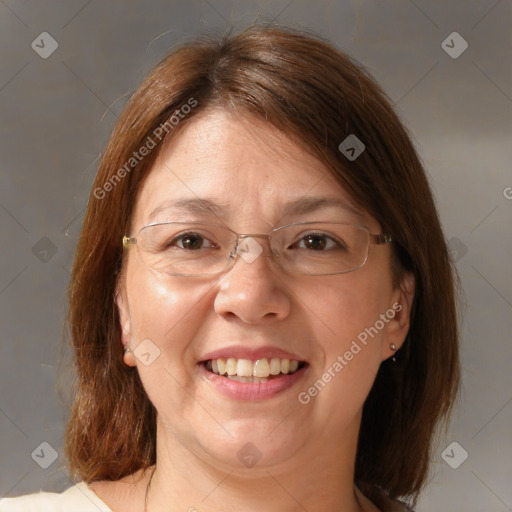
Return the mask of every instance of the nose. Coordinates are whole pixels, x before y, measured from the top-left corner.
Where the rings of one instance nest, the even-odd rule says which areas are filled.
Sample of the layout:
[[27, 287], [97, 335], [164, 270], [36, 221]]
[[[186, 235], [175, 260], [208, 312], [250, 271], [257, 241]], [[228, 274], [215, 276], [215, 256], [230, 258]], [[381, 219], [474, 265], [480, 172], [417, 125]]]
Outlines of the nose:
[[241, 241], [235, 261], [232, 267], [220, 281], [218, 290], [214, 303], [214, 308], [217, 314], [226, 317], [237, 318], [244, 323], [253, 324], [276, 321], [286, 318], [290, 314], [291, 302], [289, 293], [275, 266], [270, 259], [270, 250], [267, 242], [259, 241], [253, 238], [246, 238]]

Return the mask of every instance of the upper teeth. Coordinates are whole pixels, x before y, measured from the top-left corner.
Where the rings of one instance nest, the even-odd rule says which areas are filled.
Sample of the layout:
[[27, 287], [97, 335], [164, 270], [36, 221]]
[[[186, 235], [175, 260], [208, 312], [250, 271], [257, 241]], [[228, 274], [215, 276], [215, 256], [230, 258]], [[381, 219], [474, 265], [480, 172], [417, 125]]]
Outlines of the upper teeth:
[[219, 358], [207, 362], [207, 368], [217, 374], [222, 375], [245, 377], [251, 376], [264, 378], [273, 375], [293, 373], [298, 369], [299, 361], [282, 358], [272, 358], [270, 359], [264, 358], [253, 361], [245, 359], [226, 358], [228, 359]]

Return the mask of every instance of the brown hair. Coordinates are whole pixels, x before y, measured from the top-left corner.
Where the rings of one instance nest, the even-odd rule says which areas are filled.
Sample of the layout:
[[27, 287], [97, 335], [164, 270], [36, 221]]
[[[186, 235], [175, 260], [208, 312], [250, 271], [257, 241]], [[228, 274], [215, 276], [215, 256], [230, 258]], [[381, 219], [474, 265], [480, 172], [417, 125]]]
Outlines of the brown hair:
[[[329, 169], [358, 204], [368, 211], [393, 238], [399, 278], [401, 269], [413, 272], [416, 284], [409, 334], [394, 363], [385, 360], [365, 403], [356, 460], [355, 482], [371, 499], [381, 488], [392, 497], [405, 497], [415, 501], [426, 478], [435, 427], [449, 413], [458, 388], [459, 373], [456, 304], [453, 271], [427, 178], [409, 137], [380, 87], [361, 66], [317, 36], [269, 25], [259, 25], [219, 38], [200, 38], [177, 48], [156, 66], [133, 95], [118, 122], [101, 161], [80, 236], [69, 289], [71, 338], [76, 362], [76, 394], [66, 434], [66, 450], [71, 474], [87, 481], [116, 480], [155, 463], [156, 413], [144, 390], [137, 372], [123, 363], [119, 319], [114, 297], [122, 261], [121, 237], [129, 231], [131, 213], [143, 180], [148, 174], [164, 140], [175, 135], [201, 111], [216, 107], [237, 113], [253, 115], [271, 124], [310, 152]], [[337, 147], [349, 134], [355, 134], [367, 147], [355, 161], [349, 161]], [[174, 112], [182, 112], [179, 122], [169, 127], [159, 141], [155, 134]], [[157, 146], [137, 162], [129, 160], [151, 137]], [[182, 106], [196, 101], [195, 107], [183, 116]]]

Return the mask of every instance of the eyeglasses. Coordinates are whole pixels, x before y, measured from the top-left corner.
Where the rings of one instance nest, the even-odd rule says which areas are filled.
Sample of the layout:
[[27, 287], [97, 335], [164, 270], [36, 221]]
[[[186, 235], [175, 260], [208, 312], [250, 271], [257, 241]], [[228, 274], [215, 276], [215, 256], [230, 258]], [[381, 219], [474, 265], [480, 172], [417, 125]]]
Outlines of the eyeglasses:
[[187, 222], [169, 222], [150, 224], [141, 228], [135, 237], [123, 236], [123, 247], [126, 249], [135, 244], [142, 261], [153, 270], [176, 276], [207, 276], [224, 272], [233, 265], [238, 254], [249, 264], [260, 256], [264, 249], [256, 239], [268, 239], [271, 258], [283, 270], [291, 274], [316, 275], [329, 275], [346, 273], [362, 268], [368, 259], [371, 244], [385, 244], [392, 241], [392, 236], [383, 234], [372, 234], [365, 226], [331, 222], [304, 222], [285, 225], [275, 228], [268, 234], [239, 234], [224, 226]]

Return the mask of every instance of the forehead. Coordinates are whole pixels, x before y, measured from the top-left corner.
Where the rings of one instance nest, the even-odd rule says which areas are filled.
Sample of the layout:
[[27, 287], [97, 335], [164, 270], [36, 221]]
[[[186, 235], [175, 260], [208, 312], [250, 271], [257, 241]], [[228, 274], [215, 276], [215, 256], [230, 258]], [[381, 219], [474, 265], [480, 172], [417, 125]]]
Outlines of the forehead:
[[[223, 221], [232, 222], [234, 218], [259, 217], [267, 219], [269, 224], [278, 221], [286, 206], [302, 199], [302, 203], [309, 203], [308, 209], [316, 201], [317, 207], [325, 199], [322, 205], [338, 203], [346, 206], [346, 212], [355, 221], [360, 220], [365, 214], [356, 208], [349, 196], [321, 162], [269, 124], [248, 116], [238, 117], [221, 110], [215, 110], [200, 114], [166, 144], [155, 163], [139, 194], [132, 223], [140, 227], [152, 221], [179, 220], [179, 209], [172, 210], [171, 205], [178, 203], [191, 205], [191, 213], [206, 212], [211, 205], [215, 210], [214, 215], [222, 217]], [[185, 215], [187, 209], [181, 208]]]

